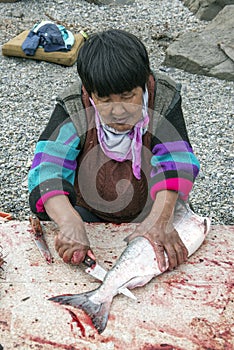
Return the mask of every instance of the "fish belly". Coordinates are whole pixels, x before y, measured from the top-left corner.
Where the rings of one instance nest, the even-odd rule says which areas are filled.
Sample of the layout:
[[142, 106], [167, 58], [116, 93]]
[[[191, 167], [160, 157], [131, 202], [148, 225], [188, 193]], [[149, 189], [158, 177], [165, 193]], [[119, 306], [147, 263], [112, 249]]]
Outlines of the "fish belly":
[[[101, 297], [107, 300], [110, 296], [114, 297], [118, 293], [118, 289], [122, 287], [134, 288], [138, 286], [142, 286], [149, 282], [154, 277], [162, 273], [159, 268], [154, 250], [149, 240], [143, 237], [137, 237], [132, 241], [131, 241], [113, 267], [107, 274], [99, 290]], [[188, 204], [183, 202], [178, 202], [175, 209], [174, 220], [174, 225], [180, 237], [188, 250], [189, 256], [193, 254], [200, 246], [203, 242], [210, 228], [210, 219], [202, 217], [196, 214], [190, 209]], [[168, 258], [165, 252], [166, 262], [168, 266]]]

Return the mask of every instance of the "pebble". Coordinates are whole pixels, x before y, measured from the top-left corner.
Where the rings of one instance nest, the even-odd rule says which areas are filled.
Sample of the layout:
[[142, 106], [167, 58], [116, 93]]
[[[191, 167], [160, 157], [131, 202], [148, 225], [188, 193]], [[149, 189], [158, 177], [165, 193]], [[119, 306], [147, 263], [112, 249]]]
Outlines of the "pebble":
[[[233, 105], [234, 87], [233, 83], [209, 77], [195, 75], [169, 67], [164, 67], [162, 63], [167, 45], [181, 35], [189, 31], [198, 31], [204, 28], [208, 22], [198, 20], [179, 0], [139, 0], [129, 5], [112, 6], [91, 4], [84, 0], [55, 1], [51, 0], [22, 0], [15, 3], [0, 3], [0, 39], [1, 45], [26, 29], [31, 29], [34, 24], [44, 20], [48, 20], [47, 14], [64, 23], [71, 26], [74, 33], [84, 29], [89, 34], [111, 28], [119, 28], [127, 30], [138, 36], [145, 44], [148, 50], [152, 68], [161, 70], [182, 84], [183, 109], [189, 135], [195, 153], [201, 162], [201, 172], [195, 183], [190, 199], [195, 211], [202, 215], [211, 216], [213, 224], [233, 224], [233, 183], [232, 179], [233, 169]], [[55, 97], [69, 84], [76, 79], [76, 66], [70, 67], [65, 67], [49, 63], [25, 59], [4, 57], [0, 54], [0, 104], [1, 108], [0, 117], [0, 210], [12, 213], [18, 220], [27, 220], [31, 212], [28, 205], [27, 176], [31, 163], [36, 142], [47, 122], [53, 109]]]

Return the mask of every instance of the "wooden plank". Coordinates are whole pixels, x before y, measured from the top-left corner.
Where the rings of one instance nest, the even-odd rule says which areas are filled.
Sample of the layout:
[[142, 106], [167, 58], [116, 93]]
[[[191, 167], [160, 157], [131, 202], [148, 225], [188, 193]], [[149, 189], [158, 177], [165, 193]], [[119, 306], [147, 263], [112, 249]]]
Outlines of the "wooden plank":
[[[233, 227], [214, 226], [201, 247], [187, 262], [173, 271], [162, 274], [143, 287], [134, 289], [135, 301], [121, 295], [116, 296], [111, 306], [109, 320], [105, 330], [100, 336], [93, 328], [88, 317], [81, 311], [72, 307], [67, 307], [50, 302], [47, 298], [60, 294], [84, 292], [98, 287], [99, 282], [84, 272], [84, 268], [72, 266], [64, 263], [54, 249], [55, 227], [50, 223], [45, 224], [45, 236], [54, 258], [54, 263], [48, 265], [42, 258], [30, 236], [29, 222], [12, 221], [0, 225], [0, 236], [6, 263], [0, 277], [0, 342], [5, 350], [20, 349], [67, 350], [154, 350], [199, 350], [203, 349], [230, 350], [234, 348], [234, 315], [233, 311], [234, 257]], [[109, 270], [126, 245], [123, 239], [134, 230], [135, 224], [114, 225], [110, 224], [86, 224], [86, 229], [99, 263]]]

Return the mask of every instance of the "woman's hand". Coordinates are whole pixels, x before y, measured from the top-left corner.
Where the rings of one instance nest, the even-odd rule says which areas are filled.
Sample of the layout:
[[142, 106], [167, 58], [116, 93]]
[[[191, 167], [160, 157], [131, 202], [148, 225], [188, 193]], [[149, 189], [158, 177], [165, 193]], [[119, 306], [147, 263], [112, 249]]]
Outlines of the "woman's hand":
[[[159, 269], [163, 272], [168, 268], [171, 270], [180, 264], [187, 260], [187, 256], [188, 254], [187, 250], [173, 226], [166, 222], [156, 221], [153, 223], [146, 219], [143, 223], [138, 226], [135, 231], [131, 235], [126, 238], [127, 242], [129, 242], [133, 239], [138, 236], [143, 236], [148, 239], [151, 243], [154, 249], [159, 265]], [[164, 252], [166, 252], [168, 257], [168, 264], [166, 261]], [[170, 229], [167, 229], [169, 225]]]
[[88, 240], [83, 221], [76, 213], [66, 215], [63, 219], [59, 224], [59, 232], [55, 238], [55, 248], [62, 259], [65, 263], [79, 264], [83, 261], [88, 251], [90, 246], [89, 240]]
[[78, 265], [83, 261], [87, 253], [91, 258], [95, 260], [95, 257], [92, 252], [90, 248], [90, 244], [86, 233], [84, 224], [79, 214], [75, 210], [70, 203], [68, 198], [64, 195], [61, 195], [49, 198], [44, 205], [47, 213], [54, 222], [58, 225], [59, 231], [55, 238], [55, 248], [59, 255], [66, 263], [70, 263]]
[[[128, 243], [137, 236], [143, 236], [150, 241], [154, 249], [159, 265], [159, 269], [163, 272], [168, 268], [171, 270], [180, 264], [187, 260], [188, 252], [173, 225], [173, 214], [175, 205], [177, 198], [177, 193], [169, 191], [162, 191], [157, 194], [155, 202], [150, 213], [146, 219], [138, 226], [134, 232], [125, 239]], [[168, 263], [166, 262], [165, 255], [166, 251], [168, 258]]]

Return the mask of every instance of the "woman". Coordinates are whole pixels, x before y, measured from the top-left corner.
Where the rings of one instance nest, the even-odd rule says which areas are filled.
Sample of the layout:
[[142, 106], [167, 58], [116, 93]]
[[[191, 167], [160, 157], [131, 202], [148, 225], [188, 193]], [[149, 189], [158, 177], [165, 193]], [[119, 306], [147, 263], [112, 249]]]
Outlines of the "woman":
[[61, 95], [49, 121], [37, 144], [33, 163], [29, 175], [30, 205], [33, 212], [43, 220], [52, 219], [60, 228], [55, 240], [56, 249], [63, 260], [75, 264], [81, 263], [87, 253], [94, 258], [85, 230], [84, 221], [93, 222], [140, 222], [135, 231], [126, 238], [127, 242], [139, 235], [147, 237], [154, 247], [161, 271], [166, 269], [164, 251], [168, 254], [170, 270], [187, 259], [187, 250], [173, 226], [173, 213], [178, 199], [187, 200], [199, 170], [199, 164], [193, 153], [188, 137], [181, 107], [180, 86], [167, 77], [151, 71], [147, 52], [140, 40], [133, 35], [121, 30], [109, 30], [91, 36], [80, 49], [77, 62], [78, 73], [81, 80], [71, 86]]

